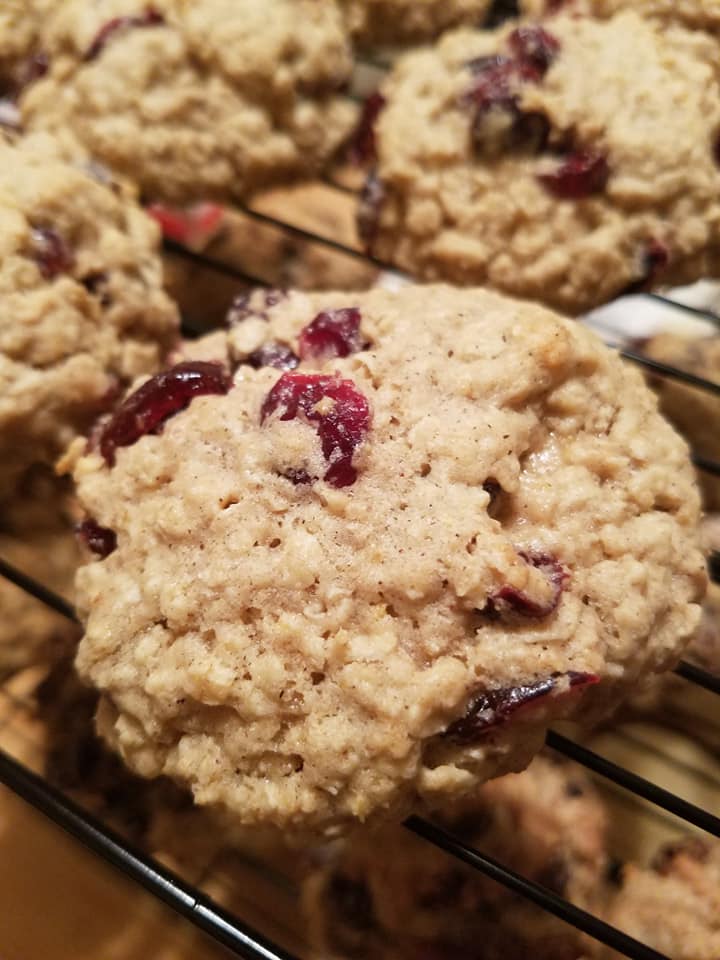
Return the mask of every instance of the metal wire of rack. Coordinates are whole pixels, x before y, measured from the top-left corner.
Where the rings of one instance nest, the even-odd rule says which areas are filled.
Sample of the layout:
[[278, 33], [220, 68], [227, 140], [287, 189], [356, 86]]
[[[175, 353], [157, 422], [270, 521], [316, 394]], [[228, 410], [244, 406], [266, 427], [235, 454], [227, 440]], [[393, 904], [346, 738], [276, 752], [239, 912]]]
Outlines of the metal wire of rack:
[[[114, 865], [237, 956], [267, 960], [294, 960], [291, 955], [205, 896], [198, 889], [126, 841], [8, 753], [0, 749], [0, 781], [102, 858]], [[634, 960], [667, 960], [663, 955], [576, 906], [541, 885], [526, 878], [464, 843], [461, 838], [422, 818], [413, 815], [404, 825], [412, 832], [623, 955]], [[548, 733], [547, 747], [582, 765], [616, 785], [716, 837], [720, 837], [720, 818], [664, 789], [556, 732]], [[292, 237], [374, 265], [381, 270], [396, 273], [395, 269], [338, 240], [292, 224], [246, 205], [238, 208], [254, 220], [287, 232]], [[250, 287], [269, 285], [264, 279], [171, 240], [165, 240], [166, 251]], [[69, 620], [77, 619], [71, 604], [0, 558], [0, 574]], [[634, 350], [621, 350], [627, 360], [647, 368], [656, 376], [672, 378], [713, 395], [720, 395], [720, 385], [671, 366], [653, 361]], [[720, 696], [720, 678], [684, 661], [674, 672], [688, 682]], [[671, 306], [697, 314], [720, 327], [720, 317], [655, 294], [646, 294]], [[698, 454], [694, 458], [697, 468], [720, 476], [720, 463]], [[719, 575], [717, 557], [712, 558], [709, 566], [716, 580]], [[187, 332], [194, 336], [200, 331], [190, 328]]]

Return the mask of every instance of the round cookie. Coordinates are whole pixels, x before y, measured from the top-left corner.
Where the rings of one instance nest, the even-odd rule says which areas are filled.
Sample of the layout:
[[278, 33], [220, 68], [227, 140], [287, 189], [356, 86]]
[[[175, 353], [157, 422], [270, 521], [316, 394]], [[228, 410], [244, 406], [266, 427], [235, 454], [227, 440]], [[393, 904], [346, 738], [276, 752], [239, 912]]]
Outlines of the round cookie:
[[608, 921], [642, 942], [675, 960], [715, 960], [720, 954], [720, 843], [709, 839], [690, 838], [659, 851], [651, 870], [629, 865], [623, 871], [621, 887], [610, 908]]
[[410, 43], [432, 39], [446, 29], [463, 24], [480, 25], [493, 5], [492, 0], [341, 0], [346, 13], [349, 28], [355, 40], [363, 46]]
[[23, 117], [30, 127], [72, 128], [93, 155], [138, 184], [148, 196], [179, 203], [216, 197], [242, 197], [262, 184], [316, 171], [345, 139], [356, 113], [353, 103], [339, 93], [351, 75], [351, 59], [339, 9], [332, 0], [274, 0], [261, 6], [251, 0], [160, 0], [150, 8], [141, 0], [68, 0], [52, 18], [42, 37], [53, 62], [48, 76], [29, 90], [23, 100]]
[[720, 7], [715, 0], [521, 0], [520, 5], [522, 12], [535, 16], [542, 16], [562, 10], [607, 18], [620, 11], [630, 9], [645, 17], [655, 19], [664, 25], [680, 24], [684, 26], [711, 31], [720, 30]]
[[80, 501], [90, 520], [109, 532], [105, 557], [80, 569], [78, 604], [87, 627], [77, 660], [81, 674], [102, 692], [98, 728], [134, 769], [147, 777], [165, 773], [191, 786], [198, 803], [225, 805], [242, 821], [328, 829], [357, 817], [396, 816], [423, 802], [437, 804], [499, 773], [521, 768], [540, 747], [548, 724], [562, 715], [589, 718], [611, 707], [641, 675], [671, 666], [697, 622], [706, 573], [696, 539], [699, 504], [685, 445], [662, 419], [641, 376], [581, 326], [534, 306], [482, 291], [439, 286], [310, 295], [267, 290], [236, 304], [231, 329], [198, 346], [200, 361], [186, 361], [144, 385], [97, 431], [88, 453], [77, 443], [75, 471]]
[[[347, 957], [440, 958], [477, 956], [477, 944], [482, 943], [482, 960], [513, 960], [530, 956], [539, 960], [557, 960], [580, 957], [589, 946], [582, 934], [398, 825], [388, 825], [373, 833], [359, 832], [305, 879], [302, 902], [312, 943], [320, 956]], [[585, 909], [597, 912], [604, 891], [607, 866], [605, 809], [585, 772], [554, 762], [549, 755], [539, 755], [525, 772], [496, 779], [437, 820], [461, 840]]]
[[[661, 409], [664, 414], [687, 439], [695, 452], [707, 458], [720, 461], [720, 432], [717, 427], [720, 410], [720, 397], [708, 391], [687, 385], [671, 378], [658, 375], [648, 379], [659, 396]], [[642, 353], [654, 360], [673, 366], [720, 385], [720, 335], [690, 337], [672, 333], [661, 333], [642, 343]], [[701, 471], [699, 475], [706, 510], [720, 510], [720, 477]]]
[[177, 311], [163, 291], [158, 227], [130, 198], [103, 180], [102, 170], [64, 159], [64, 148], [44, 135], [13, 143], [0, 139], [0, 450], [0, 498], [10, 495], [21, 473], [32, 463], [53, 461], [81, 428], [87, 427], [136, 376], [154, 372], [177, 336]]
[[[81, 561], [74, 537], [67, 484], [59, 481], [42, 470], [34, 470], [23, 477], [21, 485], [13, 497], [0, 503], [0, 556], [18, 569], [65, 598], [72, 598], [74, 572]], [[0, 625], [0, 679], [38, 663], [52, 662], [72, 651], [80, 638], [77, 626], [4, 578], [0, 577], [0, 605], [3, 615]]]
[[359, 214], [360, 232], [375, 254], [424, 279], [445, 279], [462, 284], [479, 282], [577, 314], [634, 287], [692, 279], [717, 272], [720, 231], [720, 174], [716, 146], [720, 124], [715, 43], [704, 33], [657, 27], [630, 11], [603, 22], [560, 13], [544, 25], [507, 26], [494, 31], [455, 31], [432, 47], [404, 56], [381, 88], [386, 103], [375, 124], [376, 168], [367, 183]]

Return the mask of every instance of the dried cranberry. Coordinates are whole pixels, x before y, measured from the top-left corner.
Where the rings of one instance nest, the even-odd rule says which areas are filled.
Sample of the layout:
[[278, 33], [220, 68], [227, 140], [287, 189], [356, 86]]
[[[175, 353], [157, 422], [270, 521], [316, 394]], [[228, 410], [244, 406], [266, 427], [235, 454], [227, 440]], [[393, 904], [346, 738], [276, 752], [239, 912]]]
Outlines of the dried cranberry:
[[[281, 376], [264, 401], [261, 411], [261, 423], [278, 410], [284, 422], [301, 416], [316, 427], [324, 456], [329, 465], [324, 477], [325, 481], [338, 488], [354, 484], [358, 474], [352, 463], [354, 452], [366, 437], [371, 423], [370, 407], [367, 400], [352, 381], [329, 375], [286, 373]], [[317, 411], [318, 404], [325, 399], [333, 402], [326, 412]]]
[[250, 354], [247, 359], [248, 364], [256, 369], [268, 366], [283, 370], [291, 370], [297, 367], [299, 359], [287, 345], [272, 341], [265, 344]]
[[225, 326], [232, 327], [251, 318], [268, 320], [267, 311], [276, 305], [288, 295], [285, 290], [273, 288], [261, 290], [252, 290], [237, 295], [233, 300], [225, 318]]
[[514, 110], [517, 106], [517, 95], [516, 86], [518, 78], [518, 65], [512, 58], [497, 55], [477, 58], [467, 64], [474, 77], [473, 85], [463, 97], [463, 102], [472, 102], [481, 113], [493, 109]]
[[386, 104], [386, 98], [377, 90], [365, 100], [359, 122], [351, 138], [348, 149], [348, 156], [351, 162], [358, 165], [368, 164], [374, 162], [376, 158], [376, 142], [375, 127], [379, 115]]
[[313, 321], [302, 330], [299, 337], [299, 353], [302, 360], [322, 358], [345, 357], [362, 349], [363, 345], [359, 332], [361, 317], [359, 308], [351, 307], [325, 311], [318, 314]]
[[224, 211], [222, 207], [212, 203], [200, 203], [185, 209], [172, 207], [159, 203], [153, 203], [146, 206], [146, 211], [160, 225], [164, 237], [195, 249], [203, 249], [221, 228], [224, 217]]
[[360, 195], [357, 216], [358, 233], [367, 251], [370, 251], [377, 235], [381, 208], [385, 200], [385, 189], [382, 182], [375, 172], [371, 172], [367, 177]]
[[100, 526], [95, 520], [90, 518], [79, 524], [76, 529], [77, 534], [81, 541], [94, 553], [104, 559], [112, 553], [117, 548], [117, 536], [113, 530]]
[[[550, 125], [546, 117], [540, 113], [522, 111], [519, 106], [519, 90], [522, 81], [539, 79], [541, 74], [532, 63], [501, 56], [492, 56], [475, 59], [468, 64], [475, 77], [473, 85], [463, 98], [463, 103], [471, 103], [474, 108], [472, 135], [475, 145], [479, 150], [526, 147], [536, 152], [544, 148], [549, 137]], [[495, 116], [506, 115], [506, 126], [503, 136], [499, 136], [497, 124], [487, 124], [487, 117], [491, 113]]]
[[670, 253], [666, 244], [654, 239], [649, 242], [642, 251], [640, 258], [640, 275], [637, 280], [630, 284], [624, 292], [628, 294], [642, 291], [651, 286], [658, 276], [668, 265], [670, 258]]
[[101, 454], [109, 465], [114, 465], [116, 448], [132, 445], [145, 434], [158, 433], [169, 418], [186, 408], [195, 397], [203, 395], [227, 394], [233, 381], [221, 364], [201, 361], [188, 361], [177, 365], [152, 377], [135, 392], [125, 399], [102, 430], [99, 440]]
[[603, 192], [611, 175], [606, 154], [589, 150], [579, 150], [565, 157], [558, 168], [552, 172], [538, 174], [538, 179], [549, 192], [561, 199], [579, 199]]
[[33, 228], [31, 235], [31, 239], [33, 250], [32, 255], [44, 279], [50, 280], [59, 275], [70, 271], [74, 265], [74, 255], [60, 235], [54, 229], [43, 227]]
[[537, 80], [543, 77], [556, 58], [560, 50], [560, 43], [554, 36], [540, 26], [526, 26], [518, 28], [511, 33], [508, 42], [514, 56], [524, 66], [525, 70], [536, 74]]
[[489, 598], [487, 609], [491, 612], [499, 614], [509, 611], [526, 618], [542, 619], [553, 613], [559, 605], [561, 595], [569, 578], [569, 574], [553, 555], [537, 554], [520, 551], [519, 556], [529, 564], [542, 571], [553, 588], [553, 594], [549, 601], [540, 603], [522, 591], [508, 585], [504, 586]]
[[473, 743], [487, 731], [507, 721], [514, 713], [538, 700], [554, 694], [558, 695], [599, 683], [600, 679], [597, 675], [572, 671], [564, 674], [554, 674], [550, 677], [519, 686], [485, 691], [473, 698], [464, 716], [452, 724], [443, 735], [460, 743]]
[[98, 57], [114, 34], [135, 28], [139, 28], [159, 26], [165, 23], [164, 16], [149, 5], [142, 14], [136, 15], [115, 17], [102, 26], [86, 51], [83, 58], [86, 62], [94, 60]]

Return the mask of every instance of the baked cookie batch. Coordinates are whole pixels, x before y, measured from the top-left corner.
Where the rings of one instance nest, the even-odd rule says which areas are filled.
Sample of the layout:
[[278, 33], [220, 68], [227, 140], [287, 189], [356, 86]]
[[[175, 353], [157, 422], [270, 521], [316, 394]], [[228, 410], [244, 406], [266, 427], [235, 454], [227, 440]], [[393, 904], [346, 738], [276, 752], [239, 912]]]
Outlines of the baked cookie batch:
[[[687, 445], [658, 409], [707, 457], [716, 457], [715, 400], [674, 382], [650, 383], [574, 318], [624, 293], [716, 275], [720, 261], [720, 7], [711, 0], [523, 0], [519, 4], [486, 0], [154, 0], [7, 0], [0, 19], [0, 555], [77, 604], [83, 636], [1, 581], [0, 677], [37, 664], [55, 665], [40, 701], [51, 728], [76, 715], [59, 742], [60, 757], [90, 754], [98, 773], [47, 774], [123, 824], [116, 797], [138, 796], [143, 843], [170, 817], [168, 833], [225, 831], [245, 843], [251, 830], [303, 845], [304, 906], [313, 940], [323, 957], [464, 957], [530, 956], [559, 960], [599, 955], [590, 941], [437, 852], [397, 826], [411, 812], [427, 813], [515, 868], [675, 957], [715, 958], [718, 927], [694, 928], [692, 916], [717, 900], [717, 851], [697, 844], [663, 852], [652, 869], [627, 866], [618, 889], [609, 884], [605, 807], [588, 778], [542, 753], [545, 734], [560, 719], [598, 725], [626, 701], [631, 712], [660, 713], [674, 687], [664, 676], [684, 653], [711, 671], [719, 664], [716, 595], [705, 601], [705, 554], [718, 548], [710, 520], [700, 543], [701, 499]], [[323, 175], [338, 156], [351, 157], [366, 181], [357, 205], [358, 243], [409, 277], [394, 288], [319, 292], [338, 271], [316, 256], [284, 269], [310, 290], [233, 291], [220, 330], [189, 339], [169, 289], [192, 291], [192, 274], [164, 272], [160, 237], [196, 216], [199, 244], [225, 228], [211, 206], [175, 214], [166, 205], [248, 202], [262, 188]], [[642, 345], [648, 355], [716, 381], [720, 375], [718, 339], [662, 335]], [[350, 92], [356, 52], [393, 49], [394, 62], [363, 110]], [[247, 248], [251, 263], [296, 255], [239, 218], [227, 250]], [[337, 284], [368, 287], [376, 274], [357, 267]], [[219, 292], [196, 291], [195, 303], [217, 316]], [[656, 921], [666, 899], [683, 904], [673, 925]], [[91, 712], [111, 753], [92, 753]], [[706, 509], [718, 509], [717, 482], [702, 488]]]

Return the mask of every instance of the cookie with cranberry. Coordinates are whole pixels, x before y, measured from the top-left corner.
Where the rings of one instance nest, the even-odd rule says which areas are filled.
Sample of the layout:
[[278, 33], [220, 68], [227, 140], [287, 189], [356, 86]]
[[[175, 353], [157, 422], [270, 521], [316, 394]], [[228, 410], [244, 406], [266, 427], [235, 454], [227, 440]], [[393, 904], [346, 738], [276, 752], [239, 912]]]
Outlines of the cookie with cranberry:
[[275, 0], [262, 6], [251, 0], [159, 1], [150, 7], [140, 0], [71, 0], [58, 9], [42, 36], [53, 64], [47, 76], [28, 91], [23, 100], [24, 119], [32, 127], [71, 127], [94, 156], [140, 185], [146, 195], [179, 203], [216, 197], [242, 197], [262, 184], [316, 171], [343, 141], [355, 118], [355, 106], [340, 92], [349, 78], [351, 62], [344, 26], [334, 0]]
[[346, 12], [349, 28], [354, 38], [363, 46], [402, 44], [430, 40], [448, 28], [464, 24], [479, 25], [484, 22], [488, 12], [493, 5], [492, 0], [341, 0]]
[[620, 888], [609, 910], [609, 922], [662, 954], [678, 960], [715, 960], [720, 954], [720, 842], [711, 839], [689, 838], [660, 850], [650, 870], [629, 864], [623, 871]]
[[607, 18], [623, 10], [631, 9], [642, 15], [656, 20], [663, 24], [671, 25], [676, 23], [684, 26], [711, 31], [720, 30], [720, 8], [715, 0], [521, 0], [520, 5], [522, 11], [533, 16], [542, 16], [565, 10], [572, 12]]
[[[658, 722], [686, 732], [694, 739], [716, 751], [720, 749], [720, 704], [716, 695], [672, 674], [653, 678], [641, 685], [640, 691], [627, 702], [628, 715], [645, 717], [650, 716]], [[720, 584], [711, 582], [703, 602], [701, 620], [682, 659], [712, 674], [720, 675]], [[720, 555], [720, 516], [712, 515], [703, 519], [701, 526], [701, 542], [708, 558], [708, 566], [718, 576], [718, 559]]]
[[[716, 144], [720, 122], [715, 43], [704, 33], [657, 27], [630, 11], [603, 21], [562, 14], [539, 24], [507, 25], [495, 31], [457, 31], [444, 37], [436, 47], [408, 54], [398, 62], [381, 90], [386, 102], [374, 126], [377, 167], [366, 185], [358, 219], [362, 235], [375, 254], [422, 278], [484, 283], [513, 294], [535, 299], [575, 315], [628, 289], [713, 274], [718, 269], [720, 244], [720, 172]], [[634, 65], [619, 71], [618, 63]]]
[[78, 573], [78, 601], [86, 629], [77, 661], [81, 674], [101, 692], [100, 733], [144, 776], [170, 775], [191, 787], [198, 803], [223, 805], [243, 821], [330, 830], [355, 819], [400, 815], [420, 803], [435, 804], [528, 762], [552, 721], [565, 714], [587, 719], [612, 706], [641, 675], [671, 666], [696, 624], [706, 574], [696, 538], [699, 501], [685, 445], [657, 413], [656, 400], [639, 375], [583, 327], [538, 307], [482, 291], [433, 286], [361, 293], [291, 294], [268, 290], [235, 302], [228, 330], [189, 350], [200, 352], [140, 386], [74, 455], [80, 502], [91, 522], [108, 532], [108, 548]]
[[13, 143], [0, 141], [0, 412], [0, 497], [9, 495], [22, 472], [32, 463], [53, 461], [79, 430], [88, 426], [136, 376], [154, 372], [177, 335], [177, 311], [163, 291], [158, 227], [128, 195], [106, 182], [99, 168], [69, 161], [53, 139], [44, 135]]
[[[588, 945], [580, 933], [399, 825], [387, 825], [371, 833], [358, 831], [344, 846], [338, 844], [323, 864], [308, 875], [303, 888], [303, 906], [311, 941], [320, 955], [346, 958], [374, 956], [398, 958], [476, 956], [477, 943], [483, 943], [483, 960], [513, 960], [530, 956], [543, 960], [580, 957]], [[607, 865], [605, 808], [585, 772], [553, 761], [549, 755], [540, 755], [525, 772], [500, 777], [434, 820], [462, 841], [587, 910], [597, 910], [602, 901]]]
[[[666, 376], [650, 376], [651, 386], [659, 394], [661, 410], [686, 438], [696, 453], [709, 459], [720, 460], [720, 432], [717, 427], [720, 410], [720, 397], [705, 389], [691, 386]], [[720, 384], [720, 335], [700, 336], [689, 336], [673, 333], [663, 333], [654, 336], [642, 344], [642, 352], [653, 360], [675, 367], [716, 384]], [[720, 478], [705, 472], [699, 474], [706, 510], [720, 510]]]
[[[73, 577], [81, 559], [75, 540], [68, 485], [50, 476], [48, 472], [36, 469], [27, 473], [12, 497], [0, 503], [0, 556], [16, 568], [66, 599], [71, 599], [73, 591]], [[79, 631], [74, 624], [7, 580], [0, 578], [0, 605], [3, 615], [0, 625], [0, 679], [27, 667], [54, 661], [73, 650], [79, 638]]]

